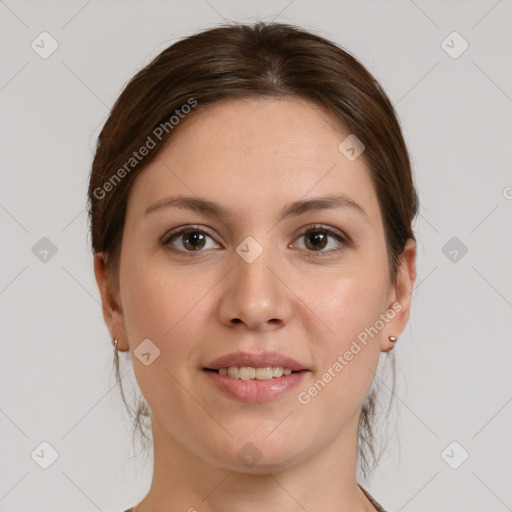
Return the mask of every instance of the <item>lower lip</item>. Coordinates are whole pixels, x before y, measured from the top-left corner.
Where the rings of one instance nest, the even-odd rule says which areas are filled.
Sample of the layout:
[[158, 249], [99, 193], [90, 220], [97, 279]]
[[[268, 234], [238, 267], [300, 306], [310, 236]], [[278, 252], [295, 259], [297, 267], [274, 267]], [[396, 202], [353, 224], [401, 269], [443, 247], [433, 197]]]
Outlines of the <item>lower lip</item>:
[[265, 380], [260, 380], [254, 379], [250, 380], [236, 379], [228, 376], [224, 376], [215, 371], [212, 371], [202, 370], [220, 389], [230, 396], [237, 399], [248, 402], [265, 402], [277, 398], [297, 386], [304, 377], [307, 371], [294, 372], [287, 376], [275, 377]]

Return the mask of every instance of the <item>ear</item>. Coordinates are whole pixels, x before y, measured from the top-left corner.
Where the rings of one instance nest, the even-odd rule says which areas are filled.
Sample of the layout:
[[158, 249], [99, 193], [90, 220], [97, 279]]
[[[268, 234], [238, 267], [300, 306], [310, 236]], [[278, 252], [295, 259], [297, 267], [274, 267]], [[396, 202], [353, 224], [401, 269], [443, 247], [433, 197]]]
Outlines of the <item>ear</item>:
[[127, 332], [124, 323], [124, 318], [117, 292], [111, 277], [108, 274], [106, 269], [105, 260], [103, 253], [95, 253], [94, 260], [94, 271], [102, 302], [103, 317], [113, 341], [117, 336], [118, 340], [118, 350], [122, 351], [129, 350], [128, 341], [126, 335]]
[[397, 339], [403, 331], [409, 318], [412, 296], [412, 292], [416, 278], [416, 242], [410, 238], [407, 242], [402, 255], [401, 263], [397, 272], [397, 283], [391, 288], [388, 303], [387, 315], [390, 320], [385, 325], [381, 342], [381, 351], [387, 351], [393, 348], [394, 343], [389, 341], [389, 336], [395, 336]]

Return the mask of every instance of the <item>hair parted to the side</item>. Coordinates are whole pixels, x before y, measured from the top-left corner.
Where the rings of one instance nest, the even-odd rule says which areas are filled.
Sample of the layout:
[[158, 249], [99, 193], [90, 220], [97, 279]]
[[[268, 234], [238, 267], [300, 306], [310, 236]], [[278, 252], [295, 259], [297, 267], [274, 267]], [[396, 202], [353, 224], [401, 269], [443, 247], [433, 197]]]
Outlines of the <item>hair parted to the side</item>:
[[[228, 24], [205, 30], [180, 40], [164, 50], [130, 80], [115, 103], [99, 136], [91, 171], [88, 194], [90, 227], [93, 253], [103, 253], [112, 283], [118, 287], [120, 252], [128, 195], [136, 178], [158, 153], [176, 130], [159, 130], [156, 145], [144, 158], [126, 168], [134, 152], [145, 145], [149, 137], [172, 116], [179, 114], [192, 99], [196, 104], [188, 116], [196, 116], [207, 106], [223, 100], [246, 98], [273, 98], [298, 97], [320, 105], [334, 116], [342, 127], [362, 141], [365, 146], [363, 158], [375, 188], [383, 220], [391, 283], [396, 284], [397, 273], [407, 240], [415, 239], [412, 224], [419, 207], [408, 152], [394, 108], [378, 82], [356, 58], [336, 44], [320, 36], [288, 24], [259, 22], [254, 24]], [[362, 405], [359, 427], [358, 460], [365, 476], [374, 470], [382, 453], [376, 453], [374, 425], [376, 394], [373, 386]], [[126, 402], [119, 374], [119, 360], [115, 359], [116, 373], [124, 403], [132, 416], [135, 431], [139, 431], [143, 439], [150, 440], [141, 427], [143, 420], [149, 418], [149, 408], [143, 399], [133, 411]], [[395, 385], [394, 356], [391, 350], [387, 355], [393, 366], [393, 390]], [[180, 123], [175, 128], [188, 121], [186, 116], [180, 115]]]

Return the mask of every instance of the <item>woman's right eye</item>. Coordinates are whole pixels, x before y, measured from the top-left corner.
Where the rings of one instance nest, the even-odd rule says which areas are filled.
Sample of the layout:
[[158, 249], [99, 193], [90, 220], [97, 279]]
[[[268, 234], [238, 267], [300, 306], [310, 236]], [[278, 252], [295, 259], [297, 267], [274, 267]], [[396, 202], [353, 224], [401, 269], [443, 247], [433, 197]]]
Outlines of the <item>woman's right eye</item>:
[[[205, 230], [194, 228], [186, 228], [172, 233], [163, 240], [163, 245], [176, 252], [203, 252], [202, 249], [216, 248], [214, 247], [207, 247], [207, 239], [214, 240]], [[214, 241], [214, 245], [217, 245]]]

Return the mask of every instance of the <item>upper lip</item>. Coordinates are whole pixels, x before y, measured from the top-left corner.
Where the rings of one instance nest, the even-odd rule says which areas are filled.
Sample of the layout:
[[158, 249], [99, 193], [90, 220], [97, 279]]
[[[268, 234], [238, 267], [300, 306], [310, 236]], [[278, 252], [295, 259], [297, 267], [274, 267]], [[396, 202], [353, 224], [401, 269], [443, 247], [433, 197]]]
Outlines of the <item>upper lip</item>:
[[306, 367], [292, 358], [276, 352], [267, 352], [256, 353], [238, 352], [224, 355], [209, 362], [204, 368], [216, 370], [221, 368], [238, 367], [246, 366], [256, 368], [272, 366], [288, 368], [294, 371], [308, 370]]

